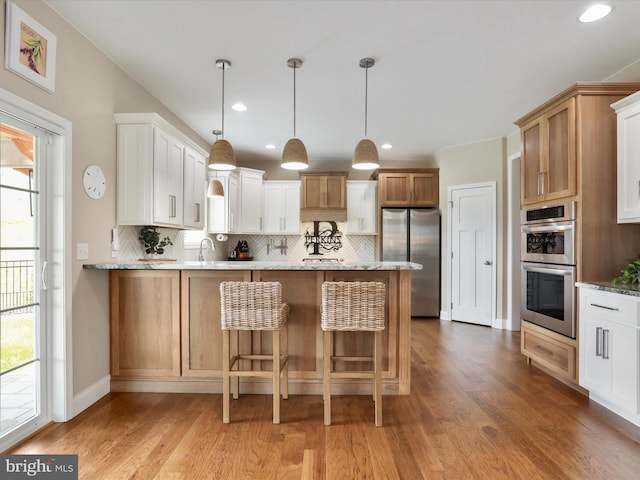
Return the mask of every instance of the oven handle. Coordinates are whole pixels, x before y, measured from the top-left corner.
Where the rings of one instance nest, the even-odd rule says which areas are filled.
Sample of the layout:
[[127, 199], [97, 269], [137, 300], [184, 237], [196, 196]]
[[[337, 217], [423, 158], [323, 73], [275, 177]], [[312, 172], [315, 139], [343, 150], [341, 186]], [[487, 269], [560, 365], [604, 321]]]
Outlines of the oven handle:
[[555, 224], [552, 226], [548, 225], [540, 226], [533, 226], [521, 225], [521, 233], [531, 233], [565, 231], [573, 230], [576, 226], [572, 224], [570, 225], [563, 225]]
[[546, 273], [560, 275], [573, 275], [573, 269], [568, 270], [555, 268], [539, 267], [530, 266], [523, 264], [522, 266], [523, 270], [528, 271], [539, 273]]

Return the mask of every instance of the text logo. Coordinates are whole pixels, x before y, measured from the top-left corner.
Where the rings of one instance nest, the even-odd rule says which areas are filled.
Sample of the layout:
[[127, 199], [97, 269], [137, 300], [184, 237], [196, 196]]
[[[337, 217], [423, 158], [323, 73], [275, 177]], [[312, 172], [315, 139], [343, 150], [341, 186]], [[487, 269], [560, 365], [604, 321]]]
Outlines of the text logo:
[[78, 455], [0, 455], [0, 478], [8, 480], [40, 479], [59, 480], [78, 480]]

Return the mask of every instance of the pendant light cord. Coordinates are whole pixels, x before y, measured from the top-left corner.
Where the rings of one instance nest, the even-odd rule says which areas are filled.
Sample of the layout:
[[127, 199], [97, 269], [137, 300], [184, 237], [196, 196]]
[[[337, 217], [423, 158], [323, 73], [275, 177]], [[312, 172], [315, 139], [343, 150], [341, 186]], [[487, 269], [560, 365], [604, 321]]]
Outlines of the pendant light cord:
[[296, 137], [296, 73], [297, 67], [295, 67], [291, 70], [293, 70], [293, 137]]
[[368, 71], [369, 67], [367, 66], [365, 69], [365, 106], [364, 113], [365, 111], [364, 120], [364, 127], [365, 125], [364, 134], [365, 138], [367, 138], [367, 132], [368, 104]]
[[222, 113], [221, 120], [222, 118], [221, 127], [221, 136], [224, 140], [224, 123], [225, 101], [224, 103], [225, 95], [225, 75], [226, 65], [223, 64], [222, 69]]

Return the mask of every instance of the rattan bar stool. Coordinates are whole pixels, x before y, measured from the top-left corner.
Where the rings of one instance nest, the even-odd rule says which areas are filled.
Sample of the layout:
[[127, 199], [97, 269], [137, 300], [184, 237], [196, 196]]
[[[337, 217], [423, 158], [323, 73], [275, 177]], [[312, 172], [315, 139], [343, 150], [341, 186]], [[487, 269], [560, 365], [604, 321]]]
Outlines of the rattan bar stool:
[[[324, 381], [323, 397], [324, 403], [324, 425], [331, 425], [331, 379], [336, 378], [370, 378], [374, 380], [375, 426], [382, 426], [382, 404], [381, 371], [383, 350], [382, 345], [382, 332], [385, 327], [385, 313], [386, 291], [385, 284], [380, 282], [323, 282], [322, 287], [321, 321], [324, 349], [323, 361]], [[333, 336], [334, 331], [370, 331], [375, 332], [374, 352], [372, 356], [360, 356], [334, 355]], [[350, 362], [373, 362], [373, 370], [346, 370], [334, 371], [335, 361]]]
[[[282, 397], [288, 399], [288, 343], [287, 323], [289, 308], [288, 304], [282, 302], [282, 285], [278, 282], [220, 282], [221, 308], [221, 326], [223, 333], [223, 423], [229, 423], [231, 376], [235, 379], [234, 398], [238, 398], [239, 388], [239, 377], [270, 377], [273, 381], [273, 424], [280, 424], [280, 391], [282, 376]], [[272, 354], [250, 353], [241, 353], [238, 338], [241, 330], [248, 331], [256, 331], [271, 330], [273, 339]], [[271, 360], [272, 370], [254, 370], [250, 368], [241, 369], [243, 360], [259, 360], [258, 365], [262, 365], [262, 360]], [[231, 351], [231, 330], [235, 331], [236, 343], [235, 352]]]

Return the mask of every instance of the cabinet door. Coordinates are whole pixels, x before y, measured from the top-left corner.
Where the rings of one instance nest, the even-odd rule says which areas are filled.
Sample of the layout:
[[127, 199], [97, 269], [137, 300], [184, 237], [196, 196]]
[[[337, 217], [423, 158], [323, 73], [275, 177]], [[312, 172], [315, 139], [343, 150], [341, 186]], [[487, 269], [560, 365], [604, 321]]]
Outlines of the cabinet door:
[[613, 324], [611, 330], [605, 334], [605, 347], [612, 364], [611, 393], [612, 401], [628, 412], [639, 413], [638, 404], [638, 366], [639, 354], [638, 329], [625, 325]]
[[137, 270], [110, 271], [110, 315], [111, 337], [111, 375], [115, 377], [180, 377], [180, 272], [156, 270], [151, 271]]
[[183, 225], [183, 173], [182, 169], [185, 146], [157, 127], [154, 130], [154, 165], [153, 169], [154, 187], [154, 222], [159, 224], [174, 225]]
[[267, 234], [274, 233], [280, 233], [282, 229], [283, 194], [282, 189], [279, 185], [264, 185], [264, 226], [263, 233]]
[[282, 233], [293, 234], [300, 234], [300, 182], [292, 182], [288, 185], [284, 185], [282, 193], [283, 203], [282, 216], [283, 214], [282, 229]]
[[318, 176], [301, 176], [301, 208], [321, 208], [325, 206], [324, 197], [325, 186], [323, 185], [326, 181], [326, 177]]
[[617, 119], [617, 148], [618, 155], [617, 162], [617, 184], [618, 188], [617, 199], [617, 209], [618, 223], [627, 223], [631, 222], [640, 223], [640, 102], [619, 113]]
[[433, 206], [439, 204], [439, 187], [438, 189], [439, 175], [432, 173], [417, 173], [410, 175], [411, 192], [410, 193], [411, 204], [415, 206]]
[[372, 181], [347, 181], [347, 235], [376, 235], [376, 214], [377, 208], [376, 199], [377, 183]]
[[582, 314], [580, 331], [581, 335], [580, 347], [581, 351], [580, 380], [580, 385], [592, 392], [608, 397], [611, 391], [612, 365], [611, 361], [603, 358], [603, 331], [608, 328], [606, 323], [594, 317]]
[[410, 180], [410, 175], [407, 173], [381, 173], [379, 177], [380, 201], [382, 206], [405, 206], [410, 205], [410, 193], [411, 189]]
[[323, 177], [326, 185], [325, 203], [322, 207], [331, 208], [346, 208], [346, 177], [341, 175], [330, 175], [332, 176]]
[[523, 205], [537, 202], [542, 200], [542, 181], [541, 177], [542, 163], [542, 119], [540, 118], [522, 127], [521, 132], [521, 202]]
[[184, 155], [184, 169], [183, 173], [184, 177], [184, 211], [183, 216], [184, 226], [188, 228], [199, 229], [204, 226], [204, 205], [206, 186], [206, 181], [205, 158], [186, 147]]
[[256, 174], [252, 172], [241, 172], [239, 176], [240, 185], [239, 189], [240, 195], [240, 199], [239, 214], [240, 218], [239, 233], [261, 233], [263, 228], [262, 221], [263, 202], [262, 185], [262, 174]]
[[546, 134], [546, 151], [544, 157], [544, 168], [542, 174], [544, 187], [543, 192], [546, 201], [576, 195], [576, 151], [576, 137], [575, 128], [576, 124], [575, 109], [575, 99], [571, 98], [546, 114], [544, 118]]
[[222, 368], [222, 346], [221, 313], [219, 286], [222, 281], [251, 281], [251, 271], [198, 271], [184, 270], [181, 274], [182, 290], [181, 294], [182, 342], [182, 375], [186, 377], [208, 377], [221, 376]]

